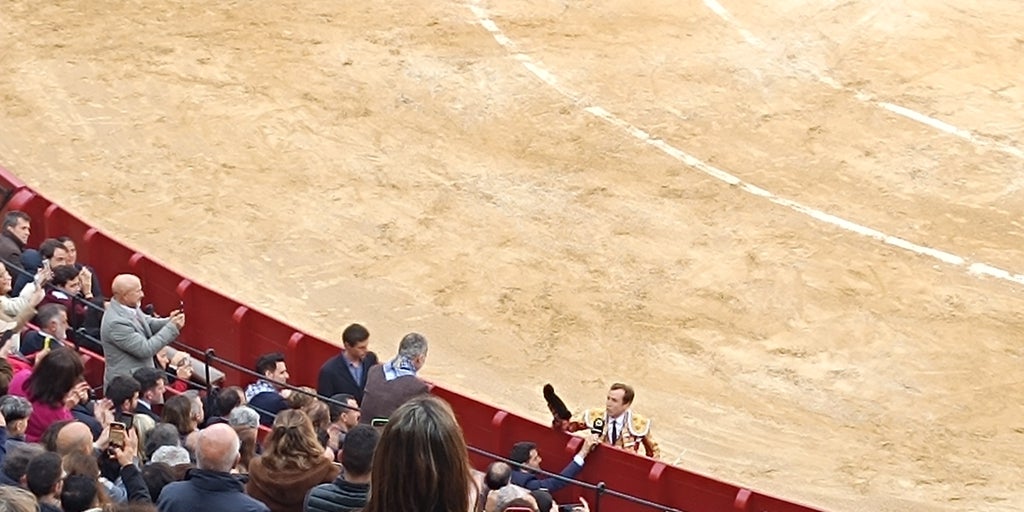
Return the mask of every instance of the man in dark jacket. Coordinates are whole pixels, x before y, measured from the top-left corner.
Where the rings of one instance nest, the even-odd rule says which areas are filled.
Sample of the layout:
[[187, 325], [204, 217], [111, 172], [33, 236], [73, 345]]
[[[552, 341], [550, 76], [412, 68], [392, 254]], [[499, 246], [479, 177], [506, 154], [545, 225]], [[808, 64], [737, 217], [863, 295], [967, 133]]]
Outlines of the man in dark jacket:
[[2, 227], [0, 227], [0, 258], [7, 267], [8, 271], [15, 280], [21, 274], [13, 269], [22, 269], [21, 255], [30, 236], [30, 218], [26, 213], [18, 211], [9, 211], [4, 217]]
[[240, 441], [234, 430], [226, 424], [215, 424], [199, 432], [197, 443], [197, 468], [189, 471], [184, 481], [171, 483], [162, 489], [157, 505], [160, 512], [195, 512], [201, 510], [244, 512], [269, 512], [269, 508], [259, 501], [245, 494], [243, 484], [230, 473], [240, 457], [239, 451]]
[[307, 493], [303, 507], [304, 512], [346, 512], [364, 508], [367, 502], [374, 450], [380, 438], [376, 428], [366, 425], [357, 425], [348, 433], [342, 446], [341, 461], [344, 471], [333, 483], [317, 485]]
[[342, 352], [328, 360], [324, 363], [319, 372], [317, 390], [320, 395], [329, 397], [338, 394], [347, 394], [353, 396], [358, 404], [362, 403], [363, 393], [367, 380], [368, 370], [379, 362], [376, 353], [368, 351], [369, 333], [365, 327], [359, 324], [351, 324], [342, 333], [343, 348]]
[[513, 461], [524, 465], [525, 467], [512, 472], [511, 483], [530, 490], [544, 489], [554, 492], [565, 487], [570, 483], [567, 479], [574, 479], [582, 469], [586, 457], [599, 442], [596, 435], [589, 435], [580, 450], [562, 471], [560, 476], [565, 478], [560, 479], [554, 476], [542, 479], [538, 478], [533, 470], [540, 470], [542, 460], [534, 443], [526, 441], [516, 443], [513, 447], [509, 458]]

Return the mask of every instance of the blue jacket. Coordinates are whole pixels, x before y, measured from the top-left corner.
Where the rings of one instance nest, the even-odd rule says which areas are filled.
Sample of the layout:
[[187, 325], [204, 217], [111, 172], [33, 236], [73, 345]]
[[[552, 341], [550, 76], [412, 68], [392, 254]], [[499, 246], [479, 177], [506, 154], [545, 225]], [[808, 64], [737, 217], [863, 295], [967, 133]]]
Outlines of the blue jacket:
[[269, 512], [269, 508], [261, 502], [245, 494], [243, 484], [231, 474], [198, 469], [193, 469], [188, 472], [185, 481], [171, 483], [164, 487], [157, 502], [157, 507], [160, 512], [195, 512], [204, 510], [228, 512]]
[[[557, 491], [569, 485], [569, 482], [553, 477], [549, 477], [545, 479], [540, 479], [532, 472], [517, 470], [512, 472], [511, 481], [514, 484], [529, 490], [546, 489], [551, 492]], [[564, 468], [560, 475], [566, 478], [575, 478], [578, 473], [582, 470], [582, 466], [573, 460]]]

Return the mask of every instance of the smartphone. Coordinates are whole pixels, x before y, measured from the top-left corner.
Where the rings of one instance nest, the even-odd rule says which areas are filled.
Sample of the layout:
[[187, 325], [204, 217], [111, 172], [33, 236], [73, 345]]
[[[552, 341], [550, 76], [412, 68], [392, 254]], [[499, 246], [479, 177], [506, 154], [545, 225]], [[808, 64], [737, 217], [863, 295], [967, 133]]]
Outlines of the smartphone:
[[134, 413], [120, 412], [120, 423], [123, 424], [126, 429], [130, 429], [133, 428], [134, 417]]
[[371, 421], [371, 426], [376, 427], [383, 427], [387, 425], [390, 419], [386, 418], [373, 418]]
[[109, 444], [111, 447], [124, 448], [127, 436], [126, 433], [126, 427], [124, 423], [117, 422], [113, 422], [110, 424], [109, 437]]
[[49, 259], [45, 259], [42, 261], [42, 265], [45, 270], [50, 270], [51, 268], [51, 264]]

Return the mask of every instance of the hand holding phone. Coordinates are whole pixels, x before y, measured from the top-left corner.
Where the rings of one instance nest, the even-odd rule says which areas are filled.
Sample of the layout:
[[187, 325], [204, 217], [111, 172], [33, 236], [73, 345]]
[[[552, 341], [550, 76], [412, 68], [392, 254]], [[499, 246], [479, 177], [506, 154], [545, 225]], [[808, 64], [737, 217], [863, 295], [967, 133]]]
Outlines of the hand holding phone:
[[109, 446], [123, 449], [126, 443], [127, 431], [125, 424], [118, 422], [111, 422], [109, 429]]

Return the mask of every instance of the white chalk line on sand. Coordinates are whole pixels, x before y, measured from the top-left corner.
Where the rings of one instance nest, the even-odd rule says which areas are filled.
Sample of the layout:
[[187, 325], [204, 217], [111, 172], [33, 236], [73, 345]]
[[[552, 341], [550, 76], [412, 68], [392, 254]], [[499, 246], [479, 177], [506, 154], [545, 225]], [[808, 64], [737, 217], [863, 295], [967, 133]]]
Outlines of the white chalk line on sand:
[[[885, 110], [953, 136], [963, 139], [977, 146], [992, 149], [1024, 160], [1024, 150], [988, 137], [983, 136], [905, 107], [879, 100], [872, 94], [864, 91], [854, 90], [854, 96], [859, 100], [866, 103], [873, 104]], [[720, 18], [739, 32], [741, 36], [748, 44], [763, 50], [767, 48], [766, 44], [745, 27], [720, 3], [716, 0], [703, 0], [704, 4]], [[848, 90], [832, 77], [811, 71], [811, 74], [822, 83], [836, 90]]]
[[914, 253], [932, 258], [953, 266], [964, 267], [971, 275], [988, 276], [1024, 285], [1024, 276], [980, 262], [972, 262], [961, 256], [906, 240], [776, 195], [770, 191], [749, 183], [725, 171], [707, 163], [611, 113], [602, 107], [587, 101], [583, 96], [562, 83], [549, 71], [528, 55], [518, 50], [516, 45], [493, 20], [486, 8], [481, 6], [481, 0], [473, 0], [468, 6], [476, 18], [479, 25], [489, 32], [496, 42], [535, 76], [567, 98], [586, 112], [623, 130], [642, 142], [654, 147], [683, 164], [725, 183], [737, 187], [746, 192], [828, 224]]

